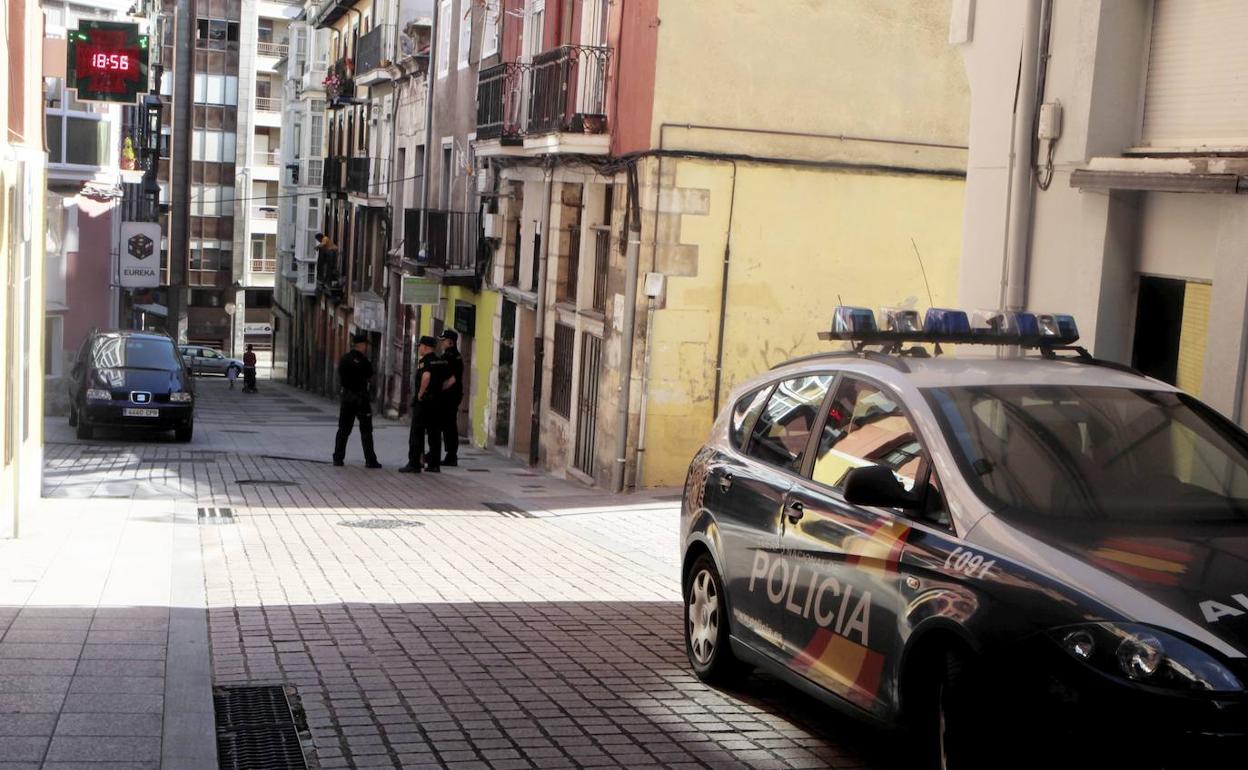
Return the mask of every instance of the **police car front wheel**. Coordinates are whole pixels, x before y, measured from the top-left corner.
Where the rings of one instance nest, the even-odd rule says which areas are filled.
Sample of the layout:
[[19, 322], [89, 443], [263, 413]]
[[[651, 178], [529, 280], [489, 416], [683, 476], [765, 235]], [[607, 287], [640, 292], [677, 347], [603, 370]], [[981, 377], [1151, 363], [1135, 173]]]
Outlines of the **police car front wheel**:
[[730, 647], [726, 605], [722, 581], [709, 554], [703, 554], [696, 559], [690, 570], [685, 592], [685, 630], [687, 655], [696, 675], [704, 681], [712, 683], [725, 683], [738, 678], [746, 669], [734, 656]]

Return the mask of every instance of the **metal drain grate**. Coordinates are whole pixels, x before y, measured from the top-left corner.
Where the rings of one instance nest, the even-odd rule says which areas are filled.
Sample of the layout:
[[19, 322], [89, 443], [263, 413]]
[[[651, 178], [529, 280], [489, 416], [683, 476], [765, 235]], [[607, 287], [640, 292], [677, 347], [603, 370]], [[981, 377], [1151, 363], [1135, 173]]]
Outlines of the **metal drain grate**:
[[515, 518], [536, 518], [533, 514], [527, 510], [518, 507], [510, 503], [484, 502], [483, 505], [490, 509], [506, 517]]
[[271, 486], [284, 487], [292, 487], [299, 486], [299, 482], [287, 480], [267, 479], [260, 478], [256, 479], [247, 478], [245, 479], [236, 479], [235, 483], [239, 485]]
[[384, 530], [414, 527], [421, 527], [425, 525], [420, 522], [398, 519], [391, 519], [372, 518], [355, 521], [341, 521], [337, 523], [341, 526], [356, 528]]
[[219, 767], [224, 770], [306, 770], [307, 766], [302, 750], [298, 728], [284, 690], [281, 686], [214, 687], [214, 708]]
[[228, 507], [198, 507], [197, 512], [197, 519], [200, 524], [214, 525], [235, 523], [232, 508]]

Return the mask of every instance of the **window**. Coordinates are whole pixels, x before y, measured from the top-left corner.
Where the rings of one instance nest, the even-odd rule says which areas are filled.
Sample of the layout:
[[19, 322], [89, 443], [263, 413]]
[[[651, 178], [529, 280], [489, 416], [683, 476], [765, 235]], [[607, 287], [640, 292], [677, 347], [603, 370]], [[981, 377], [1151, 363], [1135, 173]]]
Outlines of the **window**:
[[237, 50], [239, 37], [239, 23], [216, 19], [201, 19], [197, 19], [196, 47], [203, 49], [218, 50]]
[[771, 390], [772, 386], [768, 385], [742, 397], [734, 407], [729, 426], [729, 438], [731, 443], [735, 448], [740, 449], [744, 446], [747, 435], [747, 430], [760, 413]]
[[197, 73], [194, 77], [194, 102], [202, 104], [207, 104], [237, 106], [237, 97], [238, 80], [237, 76], [211, 75]]
[[315, 234], [320, 231], [320, 200], [314, 197], [305, 200], [306, 210], [306, 242], [309, 253], [304, 256], [315, 258], [315, 253], [314, 249], [316, 245]]
[[108, 119], [108, 106], [83, 103], [74, 98], [72, 91], [66, 90], [62, 78], [45, 78], [45, 124], [49, 163], [101, 167], [110, 165], [114, 141], [110, 141], [112, 122]]
[[232, 245], [228, 242], [209, 240], [192, 240], [190, 251], [190, 269], [195, 270], [216, 271], [228, 266], [232, 259]]
[[485, 0], [485, 10], [482, 31], [482, 40], [481, 57], [484, 58], [499, 53], [500, 36], [500, 4], [503, 0]]
[[438, 10], [437, 73], [439, 78], [446, 76], [449, 71], [450, 22], [452, 15], [450, 0], [443, 0]]
[[233, 163], [235, 159], [235, 145], [236, 133], [213, 130], [196, 129], [193, 133], [192, 160], [199, 161]]
[[875, 464], [887, 466], [898, 475], [907, 489], [913, 488], [921, 461], [921, 450], [916, 433], [897, 402], [878, 387], [858, 379], [846, 378], [838, 388], [829, 409], [821, 435], [812, 475], [815, 481], [837, 489], [842, 485], [845, 474], [854, 468]]
[[191, 189], [191, 214], [195, 216], [233, 216], [234, 187], [226, 185], [193, 185]]
[[772, 393], [753, 428], [747, 453], [760, 460], [793, 471], [801, 470], [807, 446], [821, 406], [833, 379], [833, 375], [824, 374], [796, 378], [780, 382]]
[[472, 21], [475, 14], [474, 4], [468, 4], [467, 11], [459, 16], [459, 33], [457, 69], [466, 69], [469, 65], [472, 34]]
[[324, 133], [324, 117], [316, 109], [316, 101], [312, 106], [312, 111], [310, 117], [309, 148], [308, 155], [315, 157], [323, 155]]
[[554, 331], [553, 364], [551, 398], [551, 410], [569, 420], [571, 413], [573, 362], [573, 350], [575, 335], [573, 327], [556, 322]]

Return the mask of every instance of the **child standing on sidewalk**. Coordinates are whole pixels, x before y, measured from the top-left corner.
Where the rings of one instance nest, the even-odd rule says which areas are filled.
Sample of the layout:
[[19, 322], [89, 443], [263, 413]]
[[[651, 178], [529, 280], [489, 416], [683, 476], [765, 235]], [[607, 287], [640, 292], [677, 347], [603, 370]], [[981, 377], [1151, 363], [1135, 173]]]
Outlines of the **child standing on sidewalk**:
[[234, 389], [234, 385], [238, 375], [238, 371], [237, 367], [232, 366], [227, 369], [227, 376], [229, 383], [229, 387], [232, 391]]

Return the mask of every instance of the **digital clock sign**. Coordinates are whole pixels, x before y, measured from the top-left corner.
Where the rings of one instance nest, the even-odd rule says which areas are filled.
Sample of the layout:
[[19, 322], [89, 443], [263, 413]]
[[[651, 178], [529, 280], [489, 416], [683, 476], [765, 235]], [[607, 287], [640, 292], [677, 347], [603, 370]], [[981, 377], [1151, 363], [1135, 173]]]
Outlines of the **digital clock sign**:
[[77, 30], [68, 32], [67, 86], [76, 89], [78, 101], [136, 103], [140, 94], [148, 90], [148, 37], [139, 33], [139, 25], [131, 23], [82, 20]]

